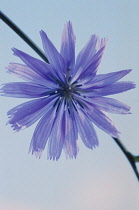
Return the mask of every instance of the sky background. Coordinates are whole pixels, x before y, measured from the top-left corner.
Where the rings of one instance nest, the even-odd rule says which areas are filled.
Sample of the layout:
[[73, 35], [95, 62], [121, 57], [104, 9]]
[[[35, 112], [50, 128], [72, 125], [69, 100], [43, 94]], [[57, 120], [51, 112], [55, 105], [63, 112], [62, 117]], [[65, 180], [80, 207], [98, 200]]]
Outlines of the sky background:
[[[139, 202], [139, 188], [137, 180], [127, 160], [111, 137], [100, 130], [96, 128], [100, 143], [98, 148], [91, 150], [87, 149], [79, 139], [79, 144], [80, 150], [76, 160], [67, 160], [63, 152], [58, 162], [47, 160], [46, 149], [43, 154], [40, 160], [28, 153], [30, 142], [36, 124], [27, 129], [17, 133], [13, 132], [10, 126], [6, 126], [7, 118], [6, 112], [17, 105], [26, 101], [25, 99], [18, 99], [2, 97], [0, 99], [0, 209], [5, 210], [91, 210], [138, 210]], [[126, 76], [124, 80], [133, 81], [137, 84], [137, 88], [133, 90], [114, 96], [114, 98], [122, 101], [132, 107], [132, 115], [121, 115], [109, 114], [121, 132], [120, 136], [123, 143], [133, 154], [139, 154], [139, 139], [138, 135], [139, 115], [139, 21], [139, 0], [72, 0], [36, 0], [32, 1], [10, 0], [1, 0], [1, 10], [10, 18], [42, 49], [39, 31], [43, 29], [58, 49], [60, 48], [61, 36], [64, 23], [70, 20], [73, 24], [74, 32], [76, 36], [76, 56], [88, 40], [91, 34], [97, 34], [101, 37], [108, 37], [109, 41], [98, 73], [105, 73], [127, 69], [133, 69], [132, 73]], [[11, 48], [15, 47], [39, 59], [39, 56], [4, 23], [0, 21], [0, 83], [2, 84], [7, 82], [22, 81], [17, 78], [7, 74], [5, 68], [10, 62], [22, 62], [12, 54]]]

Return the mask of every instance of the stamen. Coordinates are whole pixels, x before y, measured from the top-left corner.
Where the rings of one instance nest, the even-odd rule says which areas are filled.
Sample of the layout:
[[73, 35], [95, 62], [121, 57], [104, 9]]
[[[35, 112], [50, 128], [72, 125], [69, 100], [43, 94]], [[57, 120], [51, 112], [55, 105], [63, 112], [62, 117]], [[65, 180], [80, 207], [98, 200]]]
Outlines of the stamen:
[[53, 106], [54, 108], [56, 106], [61, 98], [60, 96], [55, 102]]
[[81, 87], [82, 85], [81, 83], [80, 85], [76, 85], [76, 87]]
[[78, 111], [74, 102], [74, 100], [72, 100], [72, 104], [76, 112], [77, 111], [78, 113]]
[[59, 101], [56, 109], [56, 113], [57, 112], [61, 103], [61, 98], [60, 96]]

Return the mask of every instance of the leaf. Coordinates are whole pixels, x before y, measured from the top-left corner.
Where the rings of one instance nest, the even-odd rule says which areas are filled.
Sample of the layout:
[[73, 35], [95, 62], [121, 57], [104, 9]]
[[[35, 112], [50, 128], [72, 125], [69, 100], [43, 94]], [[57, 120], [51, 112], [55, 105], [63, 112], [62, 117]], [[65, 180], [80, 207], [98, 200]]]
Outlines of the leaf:
[[134, 160], [135, 162], [139, 162], [139, 156], [134, 156]]

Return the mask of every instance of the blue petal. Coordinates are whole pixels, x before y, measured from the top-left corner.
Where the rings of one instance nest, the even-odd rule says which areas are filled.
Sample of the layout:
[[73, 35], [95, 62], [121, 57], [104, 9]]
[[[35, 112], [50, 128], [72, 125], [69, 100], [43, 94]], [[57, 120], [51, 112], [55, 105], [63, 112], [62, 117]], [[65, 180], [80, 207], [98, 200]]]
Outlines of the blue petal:
[[86, 112], [89, 114], [90, 118], [95, 125], [107, 133], [114, 137], [118, 137], [116, 138], [120, 137], [118, 135], [119, 132], [112, 121], [111, 121], [105, 113], [100, 110], [93, 107], [89, 109], [91, 110]]
[[41, 31], [40, 33], [41, 37], [44, 50], [49, 61], [59, 79], [61, 79], [63, 81], [65, 80], [64, 76], [65, 70], [66, 72], [66, 67], [64, 61], [62, 57], [58, 52], [54, 45], [52, 43], [48, 38], [44, 31]]
[[55, 109], [51, 108], [50, 108], [42, 118], [37, 125], [34, 132], [31, 142], [29, 150], [30, 152], [31, 150], [33, 155], [34, 153], [36, 156], [40, 156], [42, 151], [43, 151], [45, 147], [51, 132], [53, 127], [53, 125], [55, 118]]
[[93, 147], [98, 146], [98, 139], [94, 128], [93, 125], [86, 115], [79, 109], [78, 110], [78, 115], [76, 115], [76, 119], [79, 133], [81, 138], [83, 142], [87, 147], [92, 149]]
[[38, 84], [53, 88], [55, 87], [56, 89], [57, 85], [57, 84], [54, 83], [54, 79], [53, 81], [47, 77], [45, 78], [41, 76], [33, 70], [30, 68], [28, 66], [16, 63], [10, 63], [8, 67], [5, 69], [9, 70], [7, 72], [12, 74], [26, 81], [33, 82], [37, 84]]
[[98, 98], [93, 98], [93, 100], [92, 100], [95, 105], [102, 110], [113, 113], [120, 114], [130, 114], [130, 109], [132, 108], [127, 105], [119, 101], [114, 99], [101, 97], [96, 97]]
[[92, 96], [105, 96], [115, 94], [121, 93], [129, 90], [135, 88], [135, 84], [132, 82], [117, 82], [113, 84], [102, 88], [97, 89], [93, 89], [93, 93], [90, 94], [90, 98]]
[[65, 106], [65, 102], [63, 101], [58, 110], [53, 126], [52, 131], [49, 138], [48, 153], [48, 158], [54, 160], [54, 159], [58, 160], [61, 154], [63, 148], [63, 146], [66, 153], [66, 155], [70, 157], [71, 158], [75, 157], [76, 159], [77, 151], [77, 144], [78, 134], [77, 127], [72, 110], [71, 109], [71, 113], [69, 115], [68, 111]]
[[[108, 40], [104, 39], [99, 40], [99, 38], [95, 35], [93, 35], [87, 44], [79, 54], [77, 58], [75, 69], [75, 73], [72, 81], [76, 81], [75, 80], [79, 78], [79, 79], [83, 79], [84, 77], [88, 77], [89, 80], [91, 75], [92, 76], [95, 75], [96, 72], [99, 66], [107, 41]], [[77, 77], [78, 74], [78, 78]]]
[[124, 70], [116, 72], [114, 72], [106, 74], [96, 75], [90, 82], [90, 84], [86, 84], [85, 83], [84, 88], [86, 88], [86, 89], [90, 87], [95, 88], [100, 88], [105, 87], [112, 84], [116, 82], [125, 76], [133, 70], [129, 69], [128, 70]]
[[74, 35], [72, 26], [71, 22], [68, 22], [64, 27], [63, 35], [62, 35], [61, 52], [60, 52], [65, 61], [66, 65], [66, 68], [72, 70], [74, 66], [75, 62], [75, 35]]
[[[45, 115], [40, 121], [37, 126], [33, 135], [33, 136], [30, 147], [30, 152], [32, 149], [32, 153], [35, 153], [38, 157], [44, 149], [47, 142], [48, 140], [48, 157], [49, 159], [58, 160], [61, 154], [63, 147], [65, 148], [66, 146], [66, 152], [69, 156], [70, 157], [76, 157], [77, 151], [77, 147], [76, 142], [78, 134], [77, 129], [72, 130], [73, 126], [72, 121], [69, 116], [67, 110], [63, 110], [64, 108], [64, 103], [62, 103], [59, 108], [56, 112], [57, 108], [49, 109]], [[66, 122], [64, 121], [66, 118]], [[75, 135], [76, 136], [76, 140], [75, 137]], [[73, 143], [74, 140], [74, 145]], [[68, 142], [68, 147], [67, 145]]]
[[11, 124], [14, 130], [18, 131], [22, 129], [26, 128], [30, 126], [43, 116], [50, 107], [52, 107], [55, 101], [54, 97], [50, 97], [48, 98], [40, 99], [36, 99], [28, 102], [22, 103], [24, 104], [19, 105], [12, 109], [8, 111], [7, 115], [8, 115], [10, 119], [9, 120], [7, 124]]
[[65, 137], [64, 148], [66, 155], [66, 157], [73, 158], [73, 157], [76, 158], [78, 150], [77, 144], [78, 136], [78, 131], [77, 124], [76, 122], [74, 113], [73, 108], [70, 108], [71, 111], [70, 115], [67, 109], [65, 109], [63, 115], [62, 126]]
[[48, 145], [48, 159], [58, 160], [61, 154], [65, 139], [64, 131], [63, 130], [62, 123], [64, 108], [64, 104], [65, 103], [61, 102], [62, 103], [59, 108], [57, 112], [56, 111], [55, 119], [53, 123], [52, 132], [50, 133]]
[[9, 83], [3, 84], [1, 89], [0, 90], [0, 95], [2, 96], [6, 96], [20, 98], [33, 98], [42, 97], [48, 95], [47, 93], [49, 89], [46, 87], [42, 85], [38, 85], [33, 83], [25, 82], [12, 82], [14, 83]]
[[49, 79], [50, 81], [51, 77], [55, 76], [54, 75], [54, 72], [51, 66], [48, 64], [44, 62], [29, 55], [17, 49], [13, 48], [12, 51], [13, 49], [14, 54], [18, 56], [26, 65], [38, 74], [44, 78]]
[[87, 111], [90, 107], [94, 107], [99, 109], [103, 111], [119, 114], [130, 114], [130, 112], [129, 112], [131, 108], [127, 105], [117, 100], [111, 98], [101, 97], [94, 97], [90, 98], [86, 97], [86, 98], [80, 95], [78, 95], [77, 99], [76, 97], [77, 102], [82, 103], [82, 104], [86, 109]]
[[94, 97], [90, 100], [86, 100], [88, 101], [87, 103], [91, 105], [104, 111], [105, 111], [118, 114], [129, 114], [130, 108], [129, 106], [117, 100], [111, 98], [99, 97]]
[[88, 77], [87, 78], [89, 82], [90, 80], [96, 73], [101, 62], [102, 57], [105, 49], [105, 46], [103, 46], [94, 56], [90, 62], [89, 61], [87, 66], [86, 64], [86, 68], [84, 68], [79, 78], [81, 80], [83, 79], [84, 82], [84, 78]]
[[[87, 66], [89, 61], [90, 62], [95, 54], [97, 50], [98, 36], [94, 35], [92, 35], [89, 40], [85, 46], [80, 52], [77, 57], [76, 62], [76, 70], [78, 70], [81, 65], [84, 68], [86, 68], [86, 64]], [[98, 49], [99, 51], [99, 48]]]
[[91, 97], [89, 98], [100, 96], [105, 96], [115, 94], [121, 93], [127, 91], [136, 87], [136, 85], [132, 82], [117, 82], [115, 83], [102, 88], [97, 88], [93, 87], [87, 88], [82, 88], [85, 86], [80, 87], [78, 90], [79, 93], [84, 97]]

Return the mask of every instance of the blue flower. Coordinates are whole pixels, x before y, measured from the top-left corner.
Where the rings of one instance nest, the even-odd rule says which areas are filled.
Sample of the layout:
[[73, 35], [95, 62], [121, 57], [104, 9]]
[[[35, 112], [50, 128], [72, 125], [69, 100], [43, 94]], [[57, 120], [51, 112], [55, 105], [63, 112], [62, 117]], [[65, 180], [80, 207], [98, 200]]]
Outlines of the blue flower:
[[17, 49], [13, 49], [14, 55], [18, 56], [25, 64], [12, 63], [11, 62], [7, 68], [8, 72], [14, 74], [27, 82], [12, 82], [3, 85], [0, 91], [0, 95], [22, 98], [33, 98], [33, 100], [24, 103], [8, 111], [9, 120], [8, 123], [12, 125], [13, 129], [17, 131], [30, 126], [34, 123], [39, 120], [33, 135], [30, 146], [30, 151], [37, 156], [40, 156], [47, 143], [48, 145], [48, 159], [59, 160], [63, 148], [68, 157], [72, 158], [77, 156], [78, 148], [77, 143], [79, 135], [86, 147], [92, 149], [98, 145], [98, 139], [93, 124], [95, 125], [113, 137], [118, 137], [119, 132], [112, 121], [108, 117], [105, 112], [108, 112], [120, 114], [126, 114], [130, 112], [130, 107], [116, 100], [104, 96], [116, 94], [129, 90], [136, 86], [131, 82], [116, 82], [119, 80], [130, 72], [132, 70], [125, 70], [104, 74], [96, 75], [107, 43], [106, 39], [99, 39], [97, 35], [92, 35], [86, 45], [79, 53], [75, 63], [75, 35], [74, 35], [71, 22], [68, 22], [64, 27], [62, 38], [61, 49], [59, 53], [47, 36], [43, 30], [40, 33], [44, 50], [49, 61], [49, 64], [33, 57]]

